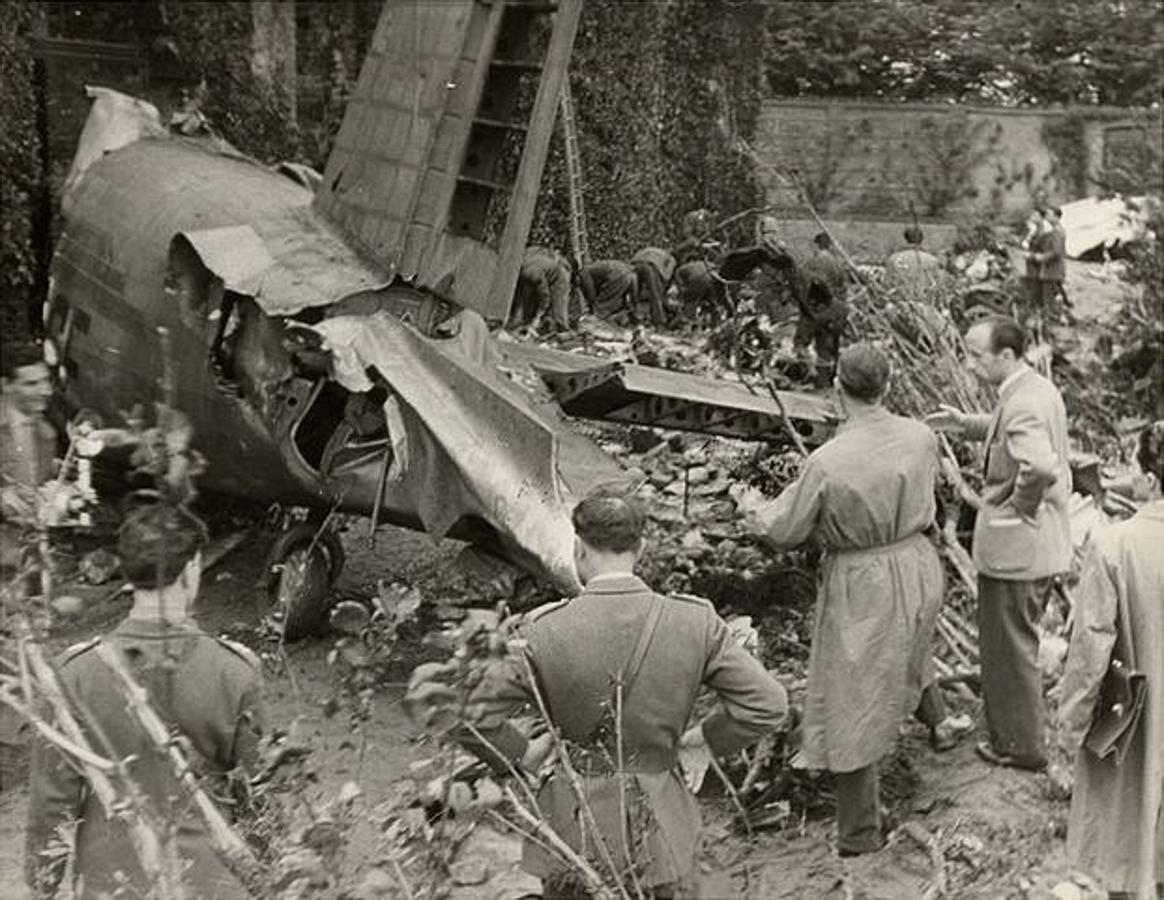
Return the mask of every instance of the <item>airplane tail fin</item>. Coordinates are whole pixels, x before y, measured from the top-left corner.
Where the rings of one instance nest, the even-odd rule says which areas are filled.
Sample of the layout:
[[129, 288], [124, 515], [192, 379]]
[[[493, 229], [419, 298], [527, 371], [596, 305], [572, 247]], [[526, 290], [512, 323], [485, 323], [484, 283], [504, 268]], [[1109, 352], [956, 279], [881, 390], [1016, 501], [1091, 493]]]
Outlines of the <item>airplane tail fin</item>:
[[433, 3], [426, 0], [387, 0], [316, 196], [316, 207], [335, 221], [368, 254], [397, 274], [428, 288], [442, 287], [453, 299], [491, 319], [504, 319], [508, 314], [553, 129], [558, 101], [581, 11], [582, 0], [486, 2], [479, 0]]

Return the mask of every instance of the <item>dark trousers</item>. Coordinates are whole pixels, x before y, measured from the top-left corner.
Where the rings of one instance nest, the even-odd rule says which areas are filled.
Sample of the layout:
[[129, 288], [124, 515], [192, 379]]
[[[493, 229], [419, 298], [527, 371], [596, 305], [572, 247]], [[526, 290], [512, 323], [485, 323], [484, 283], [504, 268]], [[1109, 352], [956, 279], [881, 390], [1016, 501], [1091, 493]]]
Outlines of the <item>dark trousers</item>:
[[666, 285], [661, 273], [654, 264], [643, 260], [639, 260], [632, 263], [635, 274], [636, 316], [638, 316], [637, 305], [645, 300], [648, 304], [651, 320], [657, 326], [665, 326], [667, 322], [667, 315], [664, 303], [666, 291]]
[[638, 317], [636, 298], [636, 280], [633, 271], [617, 272], [607, 276], [596, 277], [589, 269], [584, 268], [579, 275], [579, 284], [590, 312], [602, 318], [606, 318], [627, 309], [636, 321]]
[[[874, 763], [853, 771], [834, 774], [834, 790], [837, 802], [838, 849], [850, 852], [861, 853], [879, 849], [883, 842], [879, 788], [878, 764]], [[943, 695], [936, 683], [931, 683], [923, 691], [914, 716], [932, 729], [946, 718], [947, 712]]]
[[846, 852], [862, 853], [879, 849], [883, 843], [879, 787], [878, 764], [874, 763], [853, 771], [834, 774], [834, 788], [837, 804], [838, 848]]
[[522, 267], [515, 294], [513, 323], [519, 327], [527, 326], [547, 311], [551, 314], [555, 327], [561, 330], [568, 330], [570, 326], [569, 310], [570, 296], [570, 273], [565, 265], [549, 267]]
[[830, 387], [835, 375], [841, 340], [841, 332], [834, 327], [815, 322], [802, 311], [794, 335], [794, 348], [806, 348], [811, 342], [817, 355], [813, 380], [815, 387]]
[[990, 743], [995, 752], [1011, 756], [1024, 763], [1039, 764], [1045, 761], [1045, 711], [1042, 693], [1042, 677], [1038, 662], [1038, 632], [1036, 627], [1046, 605], [1052, 586], [1051, 578], [1028, 581], [1009, 581], [978, 575], [979, 599], [978, 619], [983, 699]]

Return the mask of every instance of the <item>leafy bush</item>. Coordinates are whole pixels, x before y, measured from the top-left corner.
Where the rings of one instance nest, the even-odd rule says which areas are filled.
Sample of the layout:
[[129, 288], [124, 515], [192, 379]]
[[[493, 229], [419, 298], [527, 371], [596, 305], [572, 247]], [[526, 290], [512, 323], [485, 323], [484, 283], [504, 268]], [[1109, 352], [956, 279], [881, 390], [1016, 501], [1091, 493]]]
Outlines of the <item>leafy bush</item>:
[[[706, 206], [726, 215], [756, 204], [761, 192], [750, 163], [731, 148], [726, 132], [732, 130], [748, 140], [752, 137], [765, 88], [762, 68], [766, 7], [715, 0], [628, 4], [619, 0], [588, 0], [583, 11], [570, 68], [585, 180], [585, 200], [592, 257], [626, 258], [645, 245], [670, 245], [676, 238], [683, 213]], [[568, 249], [568, 190], [561, 136], [555, 134], [530, 239]]]

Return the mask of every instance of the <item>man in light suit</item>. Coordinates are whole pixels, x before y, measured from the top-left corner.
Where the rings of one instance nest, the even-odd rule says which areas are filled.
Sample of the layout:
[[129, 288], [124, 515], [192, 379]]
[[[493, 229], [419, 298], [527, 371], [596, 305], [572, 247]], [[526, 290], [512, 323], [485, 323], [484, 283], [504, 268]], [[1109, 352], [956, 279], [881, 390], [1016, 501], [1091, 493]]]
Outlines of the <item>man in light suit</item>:
[[967, 365], [979, 379], [998, 388], [999, 400], [992, 415], [971, 415], [947, 406], [926, 418], [932, 427], [986, 440], [984, 487], [973, 539], [973, 558], [979, 574], [979, 629], [983, 694], [990, 741], [978, 744], [978, 753], [990, 763], [1038, 770], [1046, 765], [1037, 624], [1057, 575], [1068, 570], [1072, 552], [1067, 508], [1071, 490], [1066, 415], [1062, 397], [1054, 385], [1023, 362], [1028, 336], [1014, 320], [996, 316], [976, 323], [966, 334]]

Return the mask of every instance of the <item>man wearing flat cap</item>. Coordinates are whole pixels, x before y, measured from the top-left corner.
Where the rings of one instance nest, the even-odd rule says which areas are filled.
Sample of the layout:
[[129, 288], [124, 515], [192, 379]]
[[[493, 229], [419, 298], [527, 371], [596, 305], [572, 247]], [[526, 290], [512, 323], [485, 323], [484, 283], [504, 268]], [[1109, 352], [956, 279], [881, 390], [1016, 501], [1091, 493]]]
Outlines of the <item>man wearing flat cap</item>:
[[[260, 662], [244, 645], [206, 635], [190, 618], [199, 585], [206, 528], [199, 519], [177, 506], [158, 504], [135, 511], [123, 525], [119, 537], [120, 567], [134, 588], [134, 604], [127, 618], [109, 635], [69, 648], [58, 662], [62, 687], [81, 713], [82, 728], [95, 737], [94, 746], [122, 761], [149, 803], [175, 826], [177, 851], [186, 865], [181, 878], [188, 900], [242, 900], [251, 896], [216, 854], [202, 818], [187, 798], [164, 748], [157, 747], [128, 708], [120, 679], [95, 650], [104, 641], [119, 653], [160, 716], [187, 743], [192, 769], [207, 780], [225, 782], [231, 770], [254, 768], [263, 721]], [[71, 856], [72, 894], [77, 900], [116, 896], [148, 896], [152, 887], [137, 858], [125, 818], [108, 816], [81, 772], [53, 744], [34, 742], [25, 865], [26, 878], [36, 897], [55, 897]], [[55, 853], [61, 826], [77, 820], [71, 855]]]
[[835, 387], [845, 418], [835, 437], [807, 457], [800, 477], [773, 501], [751, 488], [734, 488], [732, 497], [761, 537], [777, 548], [792, 548], [815, 536], [826, 552], [814, 623], [803, 724], [803, 753], [808, 767], [834, 772], [838, 823], [838, 850], [843, 857], [877, 850], [884, 845], [878, 787], [877, 762], [894, 748], [901, 720], [912, 712], [929, 727], [932, 747], [939, 751], [951, 748], [971, 724], [949, 718], [931, 670], [930, 646], [943, 595], [944, 577], [940, 558], [928, 535], [935, 518], [939, 457], [936, 436], [923, 424], [890, 413], [882, 404], [889, 380], [889, 364], [883, 352], [863, 341], [840, 353]]

